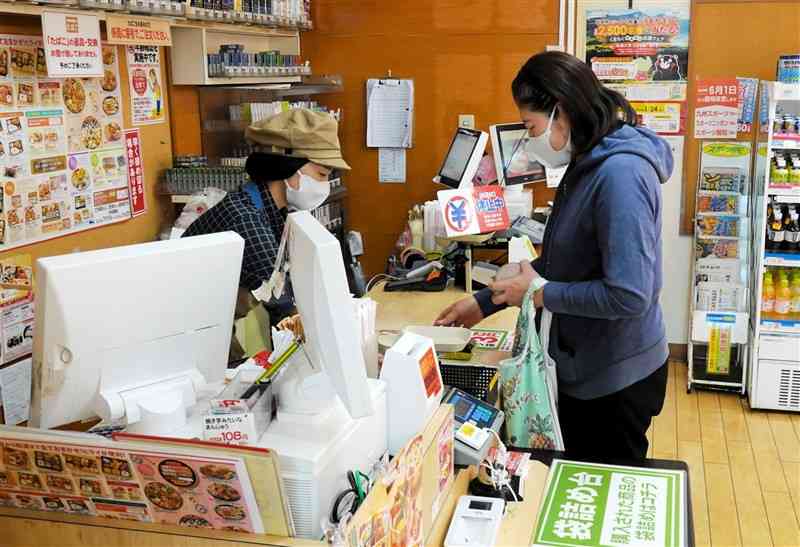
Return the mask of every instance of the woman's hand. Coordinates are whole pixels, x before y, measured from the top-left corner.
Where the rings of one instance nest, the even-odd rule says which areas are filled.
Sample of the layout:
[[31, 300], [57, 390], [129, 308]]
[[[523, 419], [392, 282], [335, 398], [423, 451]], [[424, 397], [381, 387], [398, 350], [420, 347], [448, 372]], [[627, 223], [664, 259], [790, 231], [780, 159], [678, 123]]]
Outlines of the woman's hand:
[[292, 332], [297, 340], [302, 341], [305, 335], [300, 315], [293, 315], [295, 316], [288, 317], [279, 322], [277, 326], [278, 331], [288, 330]]
[[463, 326], [468, 328], [472, 327], [484, 319], [484, 316], [477, 301], [474, 297], [467, 297], [449, 306], [444, 310], [440, 314], [434, 322], [434, 326]]
[[511, 306], [520, 307], [525, 296], [532, 282], [535, 278], [540, 277], [530, 264], [526, 261], [520, 263], [521, 273], [515, 277], [505, 280], [496, 282], [489, 285], [494, 294], [492, 298], [492, 302], [497, 305], [505, 304]]

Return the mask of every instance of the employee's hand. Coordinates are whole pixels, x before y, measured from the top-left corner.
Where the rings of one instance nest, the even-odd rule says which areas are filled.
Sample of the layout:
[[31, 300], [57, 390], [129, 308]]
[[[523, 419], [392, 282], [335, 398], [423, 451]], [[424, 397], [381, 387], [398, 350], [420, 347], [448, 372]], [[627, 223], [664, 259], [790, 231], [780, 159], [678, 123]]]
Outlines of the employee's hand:
[[474, 297], [467, 297], [451, 305], [441, 312], [433, 324], [436, 326], [463, 326], [468, 328], [472, 327], [484, 319], [484, 316], [477, 301]]
[[523, 300], [532, 282], [536, 277], [540, 277], [528, 261], [520, 262], [521, 273], [515, 277], [505, 280], [496, 282], [489, 285], [494, 294], [492, 298], [492, 302], [497, 305], [505, 304], [509, 306], [513, 306], [520, 307]]
[[304, 340], [304, 331], [300, 315], [293, 315], [295, 316], [288, 317], [279, 322], [277, 326], [278, 330], [288, 330], [292, 332], [297, 340]]

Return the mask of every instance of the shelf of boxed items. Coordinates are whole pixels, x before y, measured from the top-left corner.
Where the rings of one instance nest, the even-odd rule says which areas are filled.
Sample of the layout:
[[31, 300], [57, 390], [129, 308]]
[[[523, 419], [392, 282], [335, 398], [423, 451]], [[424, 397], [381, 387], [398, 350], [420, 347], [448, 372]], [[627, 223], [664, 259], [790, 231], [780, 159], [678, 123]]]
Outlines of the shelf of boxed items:
[[[342, 201], [347, 197], [347, 190], [345, 186], [341, 186], [332, 190], [330, 195], [323, 205], [330, 203]], [[173, 204], [187, 204], [191, 199], [193, 195], [186, 194], [171, 194], [170, 198]]]
[[[270, 56], [268, 52], [275, 53], [269, 61], [285, 62], [287, 58], [299, 59], [300, 45], [298, 33], [272, 33], [260, 35], [211, 28], [187, 26], [175, 26], [172, 31], [173, 45], [170, 49], [173, 85], [197, 85], [206, 86], [240, 84], [275, 84], [300, 83], [310, 70], [308, 66], [298, 63], [293, 66], [256, 66], [252, 64], [247, 66], [241, 63], [241, 53], [254, 54], [264, 57]], [[230, 57], [236, 57], [237, 64], [210, 66], [210, 55], [221, 58], [220, 52], [233, 47], [237, 48], [237, 52]]]
[[129, 12], [139, 17], [167, 20], [172, 27], [202, 28], [246, 35], [295, 35], [301, 30], [312, 30], [311, 22], [295, 21], [270, 15], [257, 15], [238, 12], [224, 12], [220, 10], [202, 10], [203, 14], [195, 8], [187, 7], [185, 3], [166, 0], [78, 0], [71, 2], [34, 3], [22, 1], [10, 2], [0, 0], [0, 14], [10, 14], [40, 16], [43, 11], [50, 10], [69, 11], [73, 9], [78, 10], [82, 13], [93, 13], [103, 22], [109, 13]]

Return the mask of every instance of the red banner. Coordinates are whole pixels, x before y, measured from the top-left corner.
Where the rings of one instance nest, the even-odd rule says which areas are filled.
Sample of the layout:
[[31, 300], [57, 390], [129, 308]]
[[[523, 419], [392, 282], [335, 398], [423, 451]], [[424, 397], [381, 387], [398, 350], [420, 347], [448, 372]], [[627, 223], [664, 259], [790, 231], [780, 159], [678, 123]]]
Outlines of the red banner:
[[124, 130], [128, 165], [128, 180], [130, 193], [131, 211], [133, 218], [146, 213], [145, 191], [140, 137], [138, 128]]

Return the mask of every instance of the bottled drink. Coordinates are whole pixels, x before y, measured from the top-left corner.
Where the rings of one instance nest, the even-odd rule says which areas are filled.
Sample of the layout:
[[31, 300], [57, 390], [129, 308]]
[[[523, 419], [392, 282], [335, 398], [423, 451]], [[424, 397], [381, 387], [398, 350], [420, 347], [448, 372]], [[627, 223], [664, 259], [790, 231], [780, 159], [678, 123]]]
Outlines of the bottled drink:
[[784, 241], [785, 237], [782, 212], [780, 206], [774, 206], [773, 211], [772, 220], [770, 224], [769, 238], [767, 244], [767, 250], [777, 251], [780, 250]]
[[798, 212], [794, 209], [789, 209], [789, 222], [785, 224], [784, 244], [783, 245], [784, 250], [789, 253], [796, 253], [800, 252], [800, 225]]
[[791, 284], [791, 292], [792, 296], [791, 301], [791, 312], [796, 318], [800, 318], [800, 270], [796, 270], [792, 275]]
[[770, 270], [766, 270], [763, 279], [761, 311], [763, 312], [770, 313], [774, 312], [776, 293], [772, 273]]
[[775, 313], [782, 316], [786, 316], [790, 313], [792, 304], [792, 293], [789, 282], [788, 276], [784, 273], [783, 275], [780, 275], [777, 289], [775, 293]]

